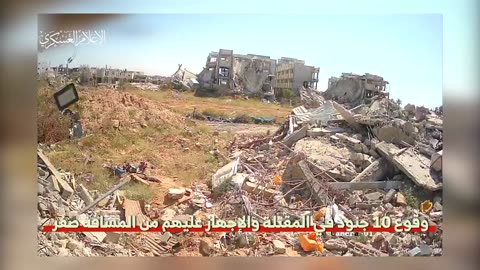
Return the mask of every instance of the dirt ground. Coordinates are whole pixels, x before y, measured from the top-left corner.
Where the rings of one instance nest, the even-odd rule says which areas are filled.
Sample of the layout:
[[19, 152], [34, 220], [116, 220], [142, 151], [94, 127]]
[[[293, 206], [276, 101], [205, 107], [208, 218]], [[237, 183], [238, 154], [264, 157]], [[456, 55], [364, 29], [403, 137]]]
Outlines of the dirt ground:
[[184, 92], [180, 93], [173, 91], [166, 90], [158, 91], [150, 91], [129, 89], [128, 92], [153, 100], [157, 101], [171, 110], [184, 114], [192, 112], [194, 108], [200, 111], [208, 110], [215, 111], [228, 117], [233, 117], [245, 114], [251, 116], [260, 117], [275, 118], [278, 122], [282, 122], [291, 111], [292, 108], [276, 104], [262, 103], [261, 101], [252, 99], [246, 100], [242, 99], [220, 98], [195, 97], [192, 92]]
[[205, 122], [206, 125], [213, 128], [216, 131], [223, 132], [227, 132], [239, 134], [249, 134], [254, 135], [270, 133], [271, 134], [275, 132], [279, 127], [275, 125], [264, 125], [250, 124], [234, 123], [212, 122]]
[[74, 106], [80, 113], [82, 124], [87, 134], [84, 138], [66, 141], [57, 143], [54, 150], [47, 154], [58, 167], [75, 174], [80, 183], [84, 183], [90, 190], [106, 191], [117, 182], [117, 178], [111, 176], [109, 171], [102, 166], [106, 164], [116, 165], [146, 161], [153, 165], [148, 174], [159, 178], [162, 183], [152, 183], [148, 186], [136, 185], [125, 187], [133, 191], [136, 199], [143, 199], [155, 205], [164, 205], [164, 196], [169, 188], [187, 186], [196, 183], [207, 183], [215, 171], [226, 162], [226, 148], [236, 134], [261, 135], [274, 132], [278, 126], [272, 125], [238, 124], [201, 121], [186, 119], [185, 114], [192, 111], [194, 104], [198, 109], [223, 110], [238, 114], [247, 113], [260, 116], [285, 118], [290, 110], [279, 105], [261, 103], [257, 100], [235, 100], [202, 98], [194, 97], [192, 93], [179, 93], [169, 90], [154, 92], [135, 90], [122, 91], [100, 88], [79, 88], [80, 101]]

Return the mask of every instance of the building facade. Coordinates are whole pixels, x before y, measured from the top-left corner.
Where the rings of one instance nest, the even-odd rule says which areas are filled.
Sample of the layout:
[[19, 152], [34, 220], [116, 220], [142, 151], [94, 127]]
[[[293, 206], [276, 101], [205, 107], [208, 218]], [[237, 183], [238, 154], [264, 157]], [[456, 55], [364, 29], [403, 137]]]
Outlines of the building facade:
[[303, 60], [299, 60], [294, 58], [289, 58], [283, 57], [280, 58], [276, 67], [275, 76], [274, 88], [276, 93], [282, 93], [285, 89], [293, 91], [294, 94], [298, 94], [302, 87], [309, 87], [315, 89], [317, 88], [319, 72], [319, 68], [316, 68], [312, 66], [307, 66]]

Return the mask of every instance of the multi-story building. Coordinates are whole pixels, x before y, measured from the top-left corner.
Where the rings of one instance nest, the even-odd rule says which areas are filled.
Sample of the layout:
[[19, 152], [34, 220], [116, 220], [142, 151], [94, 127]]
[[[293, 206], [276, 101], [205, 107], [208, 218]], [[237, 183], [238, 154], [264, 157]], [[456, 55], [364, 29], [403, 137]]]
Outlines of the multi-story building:
[[198, 80], [203, 87], [211, 88], [218, 87], [250, 95], [273, 95], [272, 80], [274, 76], [276, 67], [276, 60], [264, 55], [249, 54], [245, 55], [239, 54], [233, 54], [233, 50], [220, 49], [218, 52], [212, 52], [208, 55], [206, 65], [204, 69], [198, 76]]
[[233, 69], [233, 50], [220, 49], [218, 52], [211, 52], [207, 58], [206, 67], [202, 73], [201, 77], [201, 81], [210, 85], [210, 86], [217, 85], [233, 88], [233, 79], [234, 75], [232, 71]]
[[341, 77], [331, 77], [328, 82], [328, 89], [324, 92], [324, 96], [330, 99], [334, 99], [342, 103], [354, 103], [352, 104], [369, 103], [374, 96], [382, 95], [388, 95], [387, 90], [387, 86], [389, 82], [384, 80], [383, 77], [367, 73], [364, 75], [359, 75], [351, 73], [342, 73]]
[[289, 58], [283, 57], [280, 58], [276, 67], [275, 76], [274, 88], [277, 93], [281, 93], [285, 89], [291, 90], [294, 94], [298, 94], [301, 87], [310, 87], [316, 90], [318, 82], [319, 69], [312, 66], [307, 66], [303, 60], [299, 60], [294, 58]]

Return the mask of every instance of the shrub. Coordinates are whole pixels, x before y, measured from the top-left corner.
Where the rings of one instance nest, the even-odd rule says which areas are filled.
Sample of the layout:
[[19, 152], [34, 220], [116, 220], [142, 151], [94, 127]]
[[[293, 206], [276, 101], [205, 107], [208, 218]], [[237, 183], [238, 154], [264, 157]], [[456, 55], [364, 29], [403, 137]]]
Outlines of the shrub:
[[37, 142], [41, 143], [50, 144], [56, 143], [65, 140], [69, 138], [69, 131], [71, 120], [68, 116], [62, 115], [56, 106], [53, 97], [49, 91], [40, 94], [39, 97], [37, 109]]

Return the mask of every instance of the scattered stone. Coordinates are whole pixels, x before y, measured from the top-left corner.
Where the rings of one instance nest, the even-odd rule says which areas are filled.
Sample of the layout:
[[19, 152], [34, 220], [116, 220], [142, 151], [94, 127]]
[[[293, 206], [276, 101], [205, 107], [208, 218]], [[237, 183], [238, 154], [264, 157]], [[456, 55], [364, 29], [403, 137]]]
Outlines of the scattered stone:
[[54, 241], [54, 244], [59, 247], [61, 248], [65, 248], [68, 242], [68, 240], [66, 239], [62, 239], [60, 240]]
[[396, 203], [401, 206], [406, 206], [408, 205], [407, 200], [403, 194], [399, 192], [396, 195]]
[[171, 199], [175, 200], [183, 198], [183, 197], [185, 193], [185, 189], [171, 188], [168, 191], [167, 196]]
[[379, 232], [378, 232], [372, 237], [372, 241], [373, 243], [383, 241], [385, 238], [383, 234]]
[[273, 249], [276, 254], [283, 254], [287, 251], [286, 250], [284, 243], [278, 240], [273, 240], [272, 243]]
[[375, 192], [371, 193], [365, 194], [365, 198], [370, 201], [376, 200], [380, 200], [383, 196], [383, 194], [379, 192]]
[[57, 249], [58, 253], [57, 256], [63, 257], [68, 256], [69, 256], [69, 253], [67, 249], [62, 247], [61, 247]]
[[70, 239], [66, 245], [67, 248], [72, 251], [81, 249], [83, 247], [82, 243], [76, 240], [72, 239]]
[[385, 241], [388, 242], [388, 243], [390, 247], [395, 246], [398, 244], [398, 237], [394, 234], [389, 234], [385, 237]]
[[355, 195], [350, 196], [348, 200], [348, 204], [350, 208], [354, 208], [356, 204], [357, 203], [362, 202], [362, 200], [358, 194], [353, 194]]
[[431, 163], [430, 163], [431, 168], [438, 172], [438, 171], [442, 171], [442, 160], [443, 150], [432, 154], [431, 159]]
[[55, 233], [55, 234], [57, 238], [58, 239], [62, 240], [64, 239], [68, 239], [68, 235], [66, 233], [62, 232], [59, 232]]
[[168, 221], [172, 220], [175, 216], [176, 215], [176, 211], [170, 208], [166, 208], [163, 213], [159, 219], [162, 223]]
[[40, 195], [44, 194], [45, 192], [45, 188], [42, 184], [38, 183], [37, 186], [37, 194]]
[[441, 203], [437, 201], [437, 202], [434, 203], [433, 208], [435, 211], [442, 211], [443, 209], [443, 207]]
[[121, 233], [117, 232], [106, 232], [106, 236], [103, 240], [104, 242], [109, 243], [118, 243], [121, 235]]
[[407, 252], [409, 253], [406, 253], [410, 256], [419, 256], [421, 252], [421, 249], [418, 247], [416, 247], [414, 248]]
[[395, 196], [396, 194], [396, 190], [394, 189], [390, 189], [385, 195], [383, 201], [384, 203], [388, 203], [392, 201], [392, 200]]
[[83, 247], [81, 251], [83, 255], [87, 257], [92, 256], [92, 254], [91, 249], [87, 247]]
[[432, 254], [432, 250], [429, 246], [424, 244], [420, 244], [419, 246], [420, 250], [420, 252], [419, 256], [431, 256]]
[[120, 126], [120, 121], [118, 120], [112, 120], [112, 127], [118, 129]]
[[173, 235], [169, 232], [166, 232], [162, 234], [159, 238], [159, 242], [162, 244], [167, 244], [170, 239], [172, 236]]
[[202, 238], [200, 241], [199, 248], [199, 252], [204, 256], [209, 256], [213, 253], [214, 249], [214, 245], [213, 241], [209, 238]]
[[329, 250], [333, 250], [344, 251], [348, 250], [348, 246], [346, 242], [340, 239], [330, 239], [324, 242], [324, 247]]

